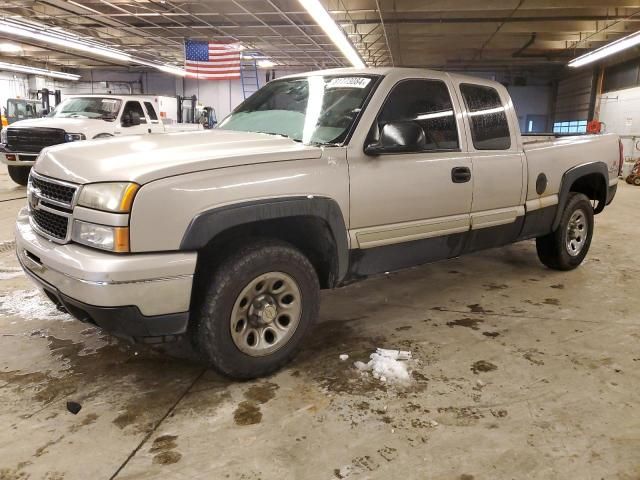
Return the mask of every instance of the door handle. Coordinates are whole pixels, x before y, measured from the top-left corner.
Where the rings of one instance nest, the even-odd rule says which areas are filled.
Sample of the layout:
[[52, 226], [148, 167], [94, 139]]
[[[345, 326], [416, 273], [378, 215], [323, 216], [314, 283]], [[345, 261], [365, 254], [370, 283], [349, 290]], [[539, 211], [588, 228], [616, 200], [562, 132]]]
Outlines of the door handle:
[[471, 172], [470, 168], [466, 167], [454, 167], [451, 172], [451, 178], [453, 183], [465, 183], [471, 181]]

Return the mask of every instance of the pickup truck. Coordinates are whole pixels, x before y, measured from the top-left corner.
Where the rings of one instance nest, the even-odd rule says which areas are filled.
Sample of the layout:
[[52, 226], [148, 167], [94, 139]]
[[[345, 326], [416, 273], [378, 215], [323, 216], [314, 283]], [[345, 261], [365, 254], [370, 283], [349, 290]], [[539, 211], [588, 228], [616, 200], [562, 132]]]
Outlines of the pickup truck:
[[79, 319], [138, 342], [164, 342], [186, 334], [206, 362], [232, 378], [252, 378], [275, 372], [291, 359], [319, 314], [319, 289], [331, 289], [374, 275], [535, 238], [538, 256], [545, 266], [563, 271], [578, 267], [588, 253], [594, 229], [594, 216], [614, 199], [621, 162], [617, 135], [521, 138], [516, 113], [505, 87], [492, 81], [421, 69], [375, 68], [327, 70], [277, 79], [264, 86], [227, 116], [215, 130], [81, 142], [45, 149], [30, 174], [27, 206], [18, 215], [16, 230], [17, 255], [23, 267], [53, 302]]
[[80, 95], [70, 96], [59, 104], [51, 114], [46, 117], [17, 121], [0, 132], [0, 161], [8, 166], [8, 172], [12, 180], [20, 185], [26, 186], [30, 169], [43, 148], [53, 145], [91, 139], [106, 138], [117, 136], [162, 133], [169, 131], [187, 131], [203, 129], [200, 124], [191, 124], [165, 125], [162, 120], [162, 112], [158, 113], [158, 96], [108, 95]]

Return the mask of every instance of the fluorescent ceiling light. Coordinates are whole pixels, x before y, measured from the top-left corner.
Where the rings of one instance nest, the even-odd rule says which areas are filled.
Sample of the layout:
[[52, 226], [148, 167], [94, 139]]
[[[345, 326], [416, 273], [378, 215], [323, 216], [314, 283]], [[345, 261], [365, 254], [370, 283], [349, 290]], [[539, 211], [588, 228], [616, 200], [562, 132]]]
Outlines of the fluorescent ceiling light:
[[0, 62], [0, 71], [4, 70], [22, 73], [39, 75], [62, 79], [75, 81], [79, 79], [81, 75], [72, 74], [64, 72], [54, 71], [33, 67], [22, 65]]
[[0, 20], [0, 33], [4, 33], [29, 39], [44, 43], [74, 50], [91, 55], [104, 57], [115, 60], [153, 67], [161, 71], [175, 75], [183, 76], [187, 73], [181, 68], [170, 65], [146, 61], [116, 49], [108, 47], [97, 42], [89, 41], [83, 39], [76, 35], [57, 28], [45, 30], [44, 26], [38, 27], [7, 20]]
[[268, 59], [262, 59], [257, 61], [257, 66], [260, 68], [271, 68], [277, 65], [276, 64], [276, 63]]
[[17, 53], [18, 53], [22, 51], [22, 47], [16, 44], [10, 43], [0, 43], [0, 52]]
[[311, 16], [354, 67], [363, 68], [366, 66], [359, 54], [355, 49], [352, 44], [319, 1], [320, 0], [299, 0], [300, 4], [304, 7]]
[[585, 54], [570, 61], [568, 66], [573, 67], [579, 67], [597, 61], [614, 54], [640, 44], [640, 32], [636, 32], [632, 34], [617, 40], [604, 46]]
[[94, 44], [80, 39], [65, 32], [62, 34], [55, 30], [41, 31], [32, 27], [11, 22], [4, 20], [0, 20], [0, 33], [13, 35], [49, 44], [80, 51], [86, 53], [122, 61], [131, 61], [131, 56], [125, 53], [112, 49]]

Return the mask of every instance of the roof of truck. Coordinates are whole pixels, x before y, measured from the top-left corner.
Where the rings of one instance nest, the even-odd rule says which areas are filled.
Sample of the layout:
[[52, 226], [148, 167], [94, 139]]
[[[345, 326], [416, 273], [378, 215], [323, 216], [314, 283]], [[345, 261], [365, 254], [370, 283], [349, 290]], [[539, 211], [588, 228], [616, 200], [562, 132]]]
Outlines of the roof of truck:
[[461, 74], [422, 68], [394, 67], [370, 67], [368, 68], [341, 68], [329, 69], [307, 72], [289, 75], [280, 78], [290, 78], [320, 75], [376, 75], [385, 76], [390, 74], [411, 76], [418, 72], [422, 74], [433, 74], [436, 76], [448, 75], [451, 79], [465, 81], [477, 82], [481, 80], [484, 82], [494, 82], [485, 78], [472, 76]]

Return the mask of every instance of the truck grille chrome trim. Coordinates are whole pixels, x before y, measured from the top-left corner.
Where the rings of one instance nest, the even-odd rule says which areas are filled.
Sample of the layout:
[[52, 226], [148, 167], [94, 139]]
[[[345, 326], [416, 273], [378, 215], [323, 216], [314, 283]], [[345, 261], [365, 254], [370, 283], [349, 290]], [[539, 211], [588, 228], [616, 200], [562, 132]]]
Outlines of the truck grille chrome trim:
[[30, 174], [27, 190], [27, 195], [31, 226], [36, 232], [44, 237], [57, 243], [68, 243], [71, 237], [72, 221], [72, 210], [76, 203], [80, 189], [78, 185], [45, 177], [32, 170]]

